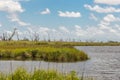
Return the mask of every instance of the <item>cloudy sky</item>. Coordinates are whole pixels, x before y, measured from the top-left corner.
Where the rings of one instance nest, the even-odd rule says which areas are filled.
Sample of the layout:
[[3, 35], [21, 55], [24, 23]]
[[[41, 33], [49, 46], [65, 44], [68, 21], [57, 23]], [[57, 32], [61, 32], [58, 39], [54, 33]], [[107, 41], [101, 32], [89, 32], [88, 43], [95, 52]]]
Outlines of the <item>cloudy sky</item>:
[[14, 28], [17, 28], [17, 32], [21, 38], [25, 37], [29, 38], [35, 33], [40, 36], [40, 38], [41, 40], [46, 38], [47, 39], [49, 35], [51, 39], [55, 39], [60, 40], [58, 39], [70, 40], [74, 40], [72, 39], [86, 41], [108, 41], [112, 40], [116, 41], [120, 41], [120, 0], [68, 0], [70, 1], [66, 0], [0, 0], [0, 36], [2, 36], [2, 33], [11, 34], [11, 30], [12, 32]]

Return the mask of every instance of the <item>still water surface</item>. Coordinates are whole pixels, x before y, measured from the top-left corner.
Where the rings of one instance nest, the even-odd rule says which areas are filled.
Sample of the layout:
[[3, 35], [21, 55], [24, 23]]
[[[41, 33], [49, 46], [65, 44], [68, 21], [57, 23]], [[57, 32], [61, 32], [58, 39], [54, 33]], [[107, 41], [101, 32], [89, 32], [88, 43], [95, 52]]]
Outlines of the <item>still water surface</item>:
[[57, 71], [61, 71], [63, 73], [69, 73], [71, 71], [76, 71], [78, 75], [82, 75], [83, 71], [84, 72], [84, 76], [93, 76], [97, 79], [95, 80], [120, 80], [120, 46], [82, 46], [80, 47], [76, 47], [77, 49], [85, 51], [89, 56], [90, 58], [90, 60], [83, 62], [67, 63], [55, 63], [51, 62], [37, 61], [13, 61], [15, 60], [9, 61], [1, 60], [0, 63], [0, 71], [6, 73], [10, 73], [16, 69], [16, 68], [21, 67], [22, 67], [28, 70], [29, 71], [34, 71], [34, 69], [53, 69]]

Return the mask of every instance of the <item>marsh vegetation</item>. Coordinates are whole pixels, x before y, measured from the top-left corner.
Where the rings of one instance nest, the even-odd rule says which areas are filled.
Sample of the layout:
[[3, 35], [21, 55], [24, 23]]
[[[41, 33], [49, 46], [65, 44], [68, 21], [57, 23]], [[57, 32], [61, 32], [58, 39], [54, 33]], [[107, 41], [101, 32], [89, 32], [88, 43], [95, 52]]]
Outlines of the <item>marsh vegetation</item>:
[[53, 70], [47, 70], [49, 71], [43, 70], [36, 70], [33, 72], [31, 72], [31, 73], [22, 68], [18, 68], [16, 71], [10, 74], [6, 74], [8, 75], [1, 73], [0, 76], [0, 80], [80, 80], [79, 76], [78, 78], [75, 72], [73, 70], [72, 72], [68, 74], [64, 74], [57, 72]]
[[[119, 42], [86, 42], [55, 42], [37, 41], [0, 41], [0, 58], [1, 60], [5, 59], [10, 60], [10, 59], [19, 60], [36, 60], [40, 61], [43, 60], [48, 62], [48, 66], [49, 66], [49, 62], [68, 62], [83, 61], [89, 59], [88, 55], [84, 52], [82, 50], [78, 50], [73, 46], [110, 46], [115, 46], [113, 45], [119, 46], [120, 44]], [[27, 70], [23, 69], [17, 69], [14, 73], [10, 72], [10, 74], [5, 74], [1, 73], [0, 76], [0, 80], [18, 80], [16, 79], [25, 80], [32, 80], [36, 79], [43, 80], [43, 78], [45, 78], [44, 80], [76, 80], [80, 80], [80, 79], [75, 72], [65, 74], [57, 72], [53, 70], [52, 71], [39, 69], [37, 71], [36, 69], [32, 72], [27, 72]], [[75, 75], [75, 79], [71, 79], [71, 76]], [[46, 76], [52, 76], [48, 78]], [[18, 77], [23, 77], [22, 79]], [[40, 74], [40, 73], [44, 73], [45, 74]], [[93, 79], [89, 79], [87, 80], [91, 80]], [[83, 78], [86, 80], [85, 77]], [[52, 74], [49, 74], [50, 73]], [[22, 75], [23, 74], [25, 75]], [[39, 77], [40, 76], [42, 77]]]
[[82, 51], [80, 51], [76, 49], [70, 45], [68, 46], [69, 45], [65, 45], [60, 43], [56, 43], [50, 42], [52, 43], [42, 42], [34, 42], [22, 41], [24, 42], [20, 41], [15, 41], [17, 42], [13, 41], [9, 41], [7, 42], [0, 42], [0, 55], [1, 59], [8, 59], [23, 60], [29, 59], [34, 60], [42, 60], [46, 61], [59, 62], [69, 62], [80, 61], [87, 60], [88, 58], [87, 54]]

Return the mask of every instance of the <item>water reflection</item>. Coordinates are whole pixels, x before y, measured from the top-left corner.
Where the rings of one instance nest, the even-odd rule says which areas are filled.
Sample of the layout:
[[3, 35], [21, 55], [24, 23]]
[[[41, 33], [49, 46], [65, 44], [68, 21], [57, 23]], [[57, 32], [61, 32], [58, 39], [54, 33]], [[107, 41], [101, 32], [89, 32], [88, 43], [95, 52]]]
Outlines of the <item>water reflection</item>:
[[62, 70], [64, 74], [65, 73], [72, 71], [77, 71], [75, 72], [80, 73], [82, 70], [82, 66], [84, 62], [69, 63], [56, 63], [52, 62], [38, 61], [13, 61], [15, 60], [7, 61], [2, 61], [4, 60], [0, 61], [0, 71], [6, 73], [11, 71], [12, 68], [12, 72], [13, 71], [19, 67], [22, 67], [28, 70], [29, 71], [34, 71], [34, 69], [43, 69], [47, 70], [48, 69], [52, 69], [57, 71], [61, 71], [62, 73]]

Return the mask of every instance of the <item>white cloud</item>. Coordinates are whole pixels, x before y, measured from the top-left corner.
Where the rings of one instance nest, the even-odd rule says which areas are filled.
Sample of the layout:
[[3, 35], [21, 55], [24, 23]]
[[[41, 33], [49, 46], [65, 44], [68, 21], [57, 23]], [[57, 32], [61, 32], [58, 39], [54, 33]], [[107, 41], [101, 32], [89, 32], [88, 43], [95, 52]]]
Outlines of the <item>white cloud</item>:
[[17, 22], [20, 26], [26, 26], [31, 24], [27, 23], [26, 23], [20, 20], [18, 15], [16, 14], [11, 14], [7, 17], [13, 22]]
[[75, 31], [73, 31], [76, 35], [77, 36], [85, 36], [86, 35], [86, 31], [82, 29], [79, 25], [75, 25]]
[[62, 26], [58, 28], [63, 32], [68, 33], [69, 33], [69, 31], [66, 27]]
[[[110, 34], [111, 36], [115, 35], [113, 36], [120, 36], [120, 32], [118, 26], [117, 28], [112, 26], [111, 23], [115, 22], [118, 22], [120, 21], [120, 18], [116, 17], [112, 14], [109, 14], [105, 16], [100, 23], [99, 25], [98, 23], [99, 29], [100, 29], [104, 31], [106, 35], [107, 34]], [[113, 26], [116, 26], [116, 24], [114, 23], [115, 25]]]
[[120, 18], [113, 16], [115, 15], [109, 14], [107, 15], [106, 15], [100, 23], [100, 25], [108, 25], [106, 26], [110, 25], [111, 22], [116, 22], [120, 21]]
[[0, 11], [3, 11], [11, 13], [19, 12], [23, 12], [24, 11], [19, 2], [12, 0], [0, 0]]
[[0, 27], [2, 27], [2, 24], [0, 22]]
[[90, 15], [90, 19], [92, 19], [96, 21], [98, 20], [96, 16], [92, 13]]
[[112, 37], [116, 37], [116, 38], [120, 36], [120, 31], [114, 27], [113, 27], [109, 25], [110, 26], [104, 25], [102, 25], [98, 27], [103, 31], [104, 31], [104, 35], [110, 35], [108, 36], [104, 36], [107, 37], [111, 36]]
[[109, 22], [120, 21], [120, 18], [116, 17], [113, 15], [111, 14], [109, 14], [103, 18], [104, 21]]
[[74, 31], [77, 36], [79, 37], [86, 38], [86, 39], [92, 37], [94, 38], [96, 35], [100, 35], [104, 33], [103, 31], [98, 28], [100, 27], [89, 27], [84, 29], [79, 26], [80, 25], [75, 25], [75, 31]]
[[39, 30], [40, 32], [44, 33], [48, 34], [47, 33], [51, 31], [52, 30], [46, 27], [40, 27]]
[[44, 11], [40, 12], [40, 14], [50, 14], [51, 12], [47, 7]]
[[120, 0], [94, 0], [95, 3], [105, 4], [110, 5], [120, 5]]
[[92, 41], [97, 40], [115, 40], [115, 37], [117, 39], [116, 40], [120, 40], [120, 37], [119, 39], [116, 37], [119, 37], [120, 35], [120, 31], [117, 29], [116, 29], [109, 25], [110, 26], [104, 25], [98, 25], [95, 27], [90, 27], [90, 26], [87, 28], [75, 27], [75, 31], [74, 29], [73, 32], [76, 36], [78, 38], [82, 40], [94, 40]]
[[116, 24], [115, 26], [120, 32], [120, 25]]
[[65, 11], [67, 12], [58, 11], [59, 14], [57, 14], [61, 17], [66, 17], [73, 18], [71, 17], [76, 18], [81, 17], [81, 16], [80, 12], [75, 12], [71, 11], [73, 12]]
[[30, 24], [24, 22], [19, 19], [18, 13], [20, 13], [24, 12], [24, 10], [21, 5], [19, 1], [20, 0], [0, 0], [0, 11], [3, 11], [8, 13], [8, 16], [7, 17], [11, 20], [9, 21], [16, 22], [21, 26], [26, 26]]
[[98, 5], [93, 6], [93, 7], [90, 5], [85, 4], [84, 7], [92, 11], [94, 11], [100, 13], [109, 13], [120, 12], [120, 9], [117, 9], [113, 7], [101, 7]]
[[118, 38], [120, 35], [120, 26], [115, 24], [118, 24], [115, 22], [119, 22], [120, 20], [120, 18], [117, 17], [112, 14], [109, 14], [104, 17], [103, 18], [98, 25], [94, 26], [90, 26], [85, 28], [81, 27], [78, 25], [75, 26], [75, 30], [73, 30], [73, 33], [78, 37], [80, 37], [80, 39], [88, 40], [93, 39], [91, 40], [120, 40], [120, 38], [118, 39]]
[[13, 0], [16, 1], [26, 1], [27, 2], [31, 0]]

